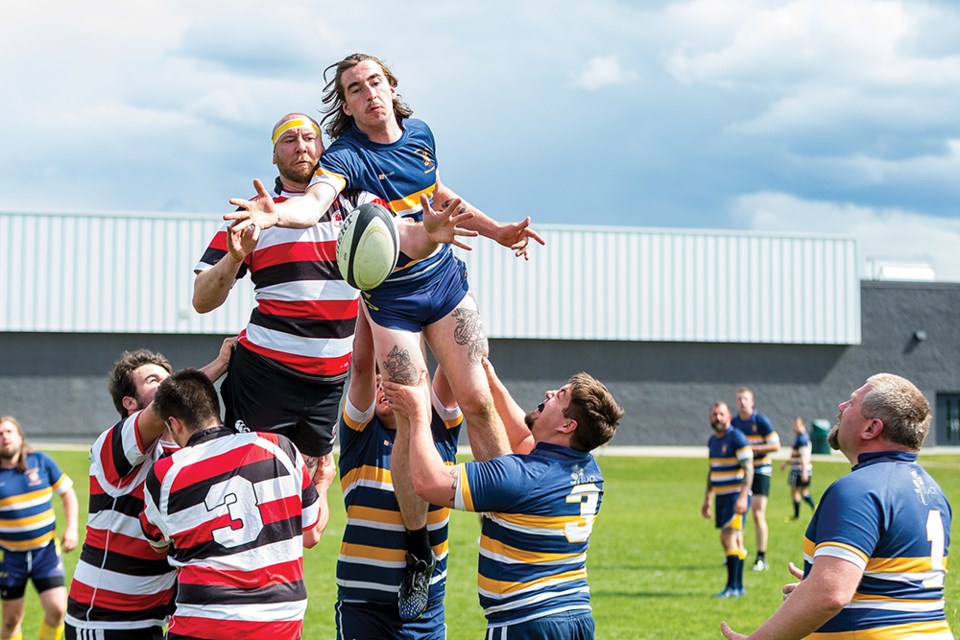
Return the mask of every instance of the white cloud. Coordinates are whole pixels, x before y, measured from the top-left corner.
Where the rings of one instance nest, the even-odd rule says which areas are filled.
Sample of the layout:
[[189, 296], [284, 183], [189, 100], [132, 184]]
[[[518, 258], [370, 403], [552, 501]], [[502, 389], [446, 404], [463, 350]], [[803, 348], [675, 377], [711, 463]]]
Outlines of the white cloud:
[[739, 196], [733, 203], [732, 212], [743, 225], [752, 230], [779, 232], [815, 232], [851, 235], [857, 239], [862, 270], [865, 276], [870, 261], [879, 262], [892, 261], [930, 264], [933, 268], [939, 281], [960, 282], [960, 262], [956, 257], [960, 239], [960, 220], [937, 217], [919, 212], [890, 208], [874, 208], [844, 203], [807, 200], [783, 193], [761, 192]]
[[613, 55], [595, 56], [589, 59], [583, 69], [572, 75], [572, 87], [593, 91], [609, 86], [631, 83], [637, 81], [638, 75], [634, 70], [622, 68], [618, 57]]

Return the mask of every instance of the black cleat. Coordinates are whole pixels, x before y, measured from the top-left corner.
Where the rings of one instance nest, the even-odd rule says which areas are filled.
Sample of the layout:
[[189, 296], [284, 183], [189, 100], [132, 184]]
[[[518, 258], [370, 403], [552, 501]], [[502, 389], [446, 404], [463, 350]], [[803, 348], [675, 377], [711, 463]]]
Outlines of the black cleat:
[[417, 558], [410, 553], [406, 553], [406, 568], [400, 586], [398, 597], [399, 616], [402, 621], [407, 622], [418, 619], [427, 608], [430, 583], [437, 562], [436, 555], [431, 552], [430, 562]]

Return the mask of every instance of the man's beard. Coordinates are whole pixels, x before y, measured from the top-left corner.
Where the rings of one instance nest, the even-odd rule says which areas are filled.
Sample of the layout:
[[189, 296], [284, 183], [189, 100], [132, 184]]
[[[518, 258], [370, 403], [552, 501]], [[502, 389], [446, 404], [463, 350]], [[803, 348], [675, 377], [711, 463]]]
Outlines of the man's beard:
[[524, 421], [528, 429], [532, 430], [534, 424], [538, 418], [539, 413], [538, 410], [531, 410], [524, 415]]
[[839, 424], [835, 424], [831, 429], [828, 434], [827, 441], [830, 447], [834, 450], [839, 450], [838, 434], [839, 430]]

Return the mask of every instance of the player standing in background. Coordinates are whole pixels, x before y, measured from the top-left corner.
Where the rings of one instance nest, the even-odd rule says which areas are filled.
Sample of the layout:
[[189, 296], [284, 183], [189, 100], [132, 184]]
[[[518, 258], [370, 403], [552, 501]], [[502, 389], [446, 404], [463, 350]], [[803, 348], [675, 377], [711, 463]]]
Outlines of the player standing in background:
[[803, 573], [791, 565], [791, 572], [802, 581], [784, 587], [785, 601], [771, 617], [749, 637], [733, 631], [724, 621], [720, 631], [730, 640], [778, 640], [852, 638], [859, 640], [919, 639], [954, 640], [945, 613], [944, 587], [953, 510], [939, 485], [916, 460], [930, 427], [930, 405], [914, 384], [894, 374], [874, 374], [840, 406], [837, 421], [827, 440], [854, 465], [851, 472], [833, 483], [824, 493], [805, 533]]
[[[330, 483], [320, 476], [335, 473], [332, 450], [339, 404], [348, 369], [358, 311], [358, 292], [344, 281], [336, 264], [336, 243], [344, 216], [364, 202], [386, 203], [368, 193], [356, 192], [339, 194], [315, 225], [301, 229], [274, 227], [260, 231], [251, 226], [242, 231], [228, 223], [218, 231], [195, 268], [194, 309], [203, 314], [222, 306], [235, 282], [249, 272], [254, 285], [257, 304], [242, 332], [221, 390], [225, 411], [225, 424], [240, 431], [275, 431], [289, 437], [300, 451], [316, 483]], [[276, 203], [305, 193], [323, 148], [319, 125], [307, 115], [295, 112], [284, 115], [272, 129], [273, 161], [278, 171], [273, 198]]]
[[[230, 201], [247, 211], [225, 216], [261, 227], [311, 225], [343, 189], [365, 189], [383, 198], [398, 217], [433, 220], [429, 201], [472, 215], [463, 225], [525, 256], [529, 239], [544, 242], [529, 226], [529, 218], [515, 224], [500, 224], [466, 203], [441, 182], [433, 134], [425, 122], [411, 118], [412, 110], [398, 98], [396, 78], [381, 60], [365, 54], [354, 54], [327, 68], [336, 73], [325, 89], [327, 133], [335, 140], [322, 156], [318, 170], [304, 196], [275, 204], [268, 198]], [[470, 448], [479, 459], [489, 459], [494, 451], [507, 450], [502, 424], [496, 412], [480, 361], [487, 352], [487, 342], [475, 300], [469, 294], [464, 264], [445, 245], [424, 260], [413, 261], [401, 254], [398, 269], [384, 284], [363, 296], [384, 378], [412, 385], [426, 369], [420, 339], [421, 332], [444, 370], [469, 427]], [[424, 609], [435, 559], [430, 551], [426, 525], [427, 505], [413, 493], [404, 430], [401, 425], [391, 458], [393, 483], [407, 530], [411, 562], [399, 595], [401, 617], [414, 620]], [[265, 196], [262, 183], [254, 182], [258, 193]]]
[[[710, 409], [710, 424], [714, 431], [708, 442], [710, 468], [707, 475], [705, 496], [701, 509], [702, 517], [709, 518], [714, 515], [716, 528], [721, 530], [720, 541], [726, 558], [727, 580], [725, 588], [714, 596], [722, 598], [736, 598], [744, 595], [743, 576], [743, 567], [746, 554], [743, 541], [744, 520], [750, 507], [750, 489], [753, 478], [752, 452], [745, 436], [730, 425], [731, 420], [729, 407], [723, 402], [713, 403]], [[714, 502], [715, 514], [711, 514], [711, 498]]]
[[78, 545], [78, 502], [72, 481], [47, 454], [33, 451], [26, 439], [21, 424], [12, 416], [0, 416], [0, 596], [2, 600], [2, 626], [0, 636], [3, 640], [22, 640], [21, 629], [25, 603], [24, 597], [27, 581], [31, 579], [39, 595], [44, 614], [38, 633], [39, 640], [58, 640], [62, 637], [66, 603], [65, 573], [55, 529], [56, 525], [52, 497], [54, 492], [62, 499], [65, 518], [64, 532], [61, 541], [63, 551], [72, 551]]
[[[90, 486], [88, 522], [82, 550], [70, 587], [66, 620], [66, 639], [72, 640], [163, 640], [163, 626], [172, 610], [175, 572], [164, 557], [156, 554], [142, 533], [138, 517], [143, 508], [143, 483], [152, 464], [177, 446], [165, 431], [165, 425], [151, 404], [160, 383], [170, 375], [172, 369], [165, 356], [145, 349], [123, 353], [109, 375], [109, 391], [122, 420], [98, 436], [90, 451]], [[216, 380], [226, 371], [236, 339], [229, 338], [224, 341], [216, 358], [201, 370], [212, 380]]]
[[809, 488], [812, 477], [812, 445], [806, 431], [806, 426], [802, 417], [796, 416], [793, 422], [793, 429], [795, 438], [791, 451], [791, 458], [780, 466], [782, 472], [788, 465], [791, 469], [789, 480], [794, 515], [793, 520], [798, 520], [801, 500], [809, 505], [811, 510], [815, 510], [815, 503], [810, 494]]
[[769, 531], [766, 516], [766, 508], [771, 485], [772, 467], [771, 453], [778, 451], [781, 445], [779, 437], [768, 418], [763, 414], [754, 410], [754, 395], [751, 389], [743, 387], [736, 390], [736, 402], [738, 411], [731, 421], [731, 425], [745, 434], [752, 450], [754, 467], [751, 505], [756, 531], [757, 555], [751, 568], [755, 571], [767, 570], [769, 566], [765, 556], [768, 546]]
[[177, 569], [176, 607], [166, 636], [168, 640], [203, 638], [252, 638], [270, 640], [298, 640], [301, 636], [307, 598], [303, 570], [303, 549], [315, 546], [326, 524], [330, 511], [321, 507], [317, 489], [296, 447], [284, 435], [269, 433], [238, 433], [220, 423], [218, 394], [207, 376], [196, 370], [183, 370], [172, 375], [159, 386], [153, 403], [181, 449], [155, 463], [145, 479], [144, 510], [139, 516], [143, 532], [158, 552], [169, 553], [169, 560]]
[[[422, 640], [446, 638], [444, 600], [448, 549], [449, 508], [431, 505], [427, 518], [430, 545], [438, 559], [429, 583], [428, 602], [424, 613], [414, 621], [403, 621], [399, 615], [397, 595], [406, 564], [407, 545], [403, 521], [392, 484], [390, 462], [396, 436], [396, 420], [393, 412], [385, 401], [376, 371], [372, 335], [365, 317], [360, 317], [356, 331], [350, 377], [340, 424], [340, 477], [346, 512], [346, 523], [337, 566], [338, 597], [336, 607], [337, 638], [418, 638]], [[444, 463], [455, 464], [458, 439], [463, 420], [444, 375], [439, 368], [433, 380], [433, 407], [431, 425], [434, 440]]]
[[624, 412], [604, 385], [587, 374], [579, 372], [557, 391], [548, 391], [540, 406], [524, 415], [508, 395], [500, 394], [501, 385], [491, 384], [498, 408], [506, 408], [502, 416], [510, 434], [523, 430], [524, 421], [530, 430], [516, 448], [530, 453], [509, 455], [508, 450], [488, 461], [475, 461], [450, 467], [443, 462], [431, 438], [429, 416], [419, 395], [429, 393], [424, 375], [416, 387], [384, 381], [384, 392], [392, 408], [409, 419], [411, 464], [418, 470], [414, 477], [417, 493], [431, 503], [483, 514], [478, 567], [478, 590], [488, 623], [486, 638], [554, 638], [568, 640], [591, 640], [595, 634], [586, 569], [586, 556], [593, 525], [603, 498], [603, 477], [591, 452], [612, 438]]

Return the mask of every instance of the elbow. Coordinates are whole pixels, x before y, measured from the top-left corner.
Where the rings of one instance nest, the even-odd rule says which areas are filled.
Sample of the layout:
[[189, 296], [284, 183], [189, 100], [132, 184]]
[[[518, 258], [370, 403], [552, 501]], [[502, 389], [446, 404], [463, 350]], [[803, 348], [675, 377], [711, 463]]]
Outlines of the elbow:
[[215, 308], [206, 300], [195, 291], [192, 301], [192, 305], [196, 312], [202, 314], [208, 313]]

